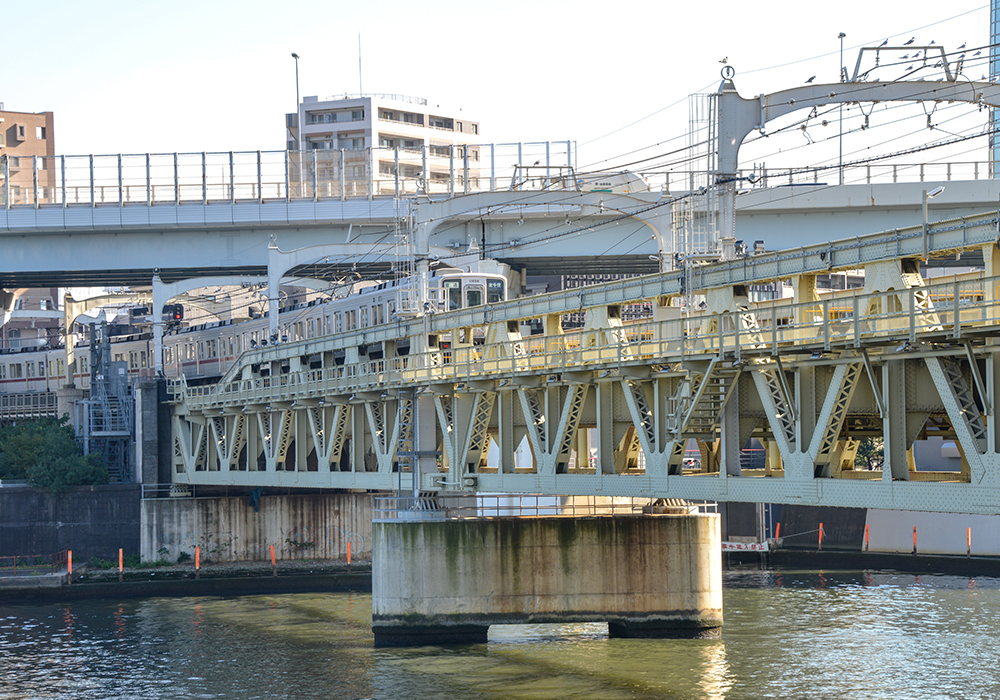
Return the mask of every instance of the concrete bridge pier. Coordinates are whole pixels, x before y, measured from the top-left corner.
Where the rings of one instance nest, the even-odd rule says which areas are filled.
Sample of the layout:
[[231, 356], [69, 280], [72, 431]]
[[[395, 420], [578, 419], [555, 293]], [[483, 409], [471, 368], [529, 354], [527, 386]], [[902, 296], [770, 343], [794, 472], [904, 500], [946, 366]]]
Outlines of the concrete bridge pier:
[[608, 622], [611, 637], [704, 637], [717, 635], [722, 623], [722, 585], [719, 518], [718, 514], [504, 517], [457, 519], [433, 518], [433, 512], [423, 519], [386, 519], [373, 523], [373, 628], [376, 646], [485, 643], [490, 624], [535, 623]]

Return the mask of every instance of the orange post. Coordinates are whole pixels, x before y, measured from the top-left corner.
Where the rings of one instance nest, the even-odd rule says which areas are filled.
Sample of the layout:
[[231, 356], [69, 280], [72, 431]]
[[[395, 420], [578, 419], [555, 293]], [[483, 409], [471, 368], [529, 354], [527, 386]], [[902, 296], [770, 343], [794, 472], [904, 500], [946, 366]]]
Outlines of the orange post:
[[122, 582], [123, 578], [123, 550], [121, 547], [119, 550], [119, 582]]
[[971, 557], [971, 527], [967, 527], [967, 557]]
[[869, 524], [866, 523], [865, 527], [864, 544], [864, 550], [866, 553], [869, 549]]
[[195, 559], [196, 576], [196, 580], [200, 578], [200, 546], [196, 546]]
[[913, 526], [913, 545], [912, 554], [916, 555], [917, 551], [917, 530], [916, 526]]
[[72, 583], [72, 550], [68, 550], [67, 562], [68, 570], [68, 583]]
[[349, 540], [347, 543], [347, 556], [348, 570], [350, 574], [351, 568], [351, 544]]
[[819, 551], [822, 551], [822, 546], [824, 531], [824, 527], [822, 521], [819, 525], [818, 546]]
[[775, 534], [775, 539], [777, 540], [780, 536], [780, 523], [779, 521], [776, 525]]
[[270, 552], [272, 567], [272, 571], [274, 578], [277, 575], [276, 570], [276, 564], [274, 546], [272, 543], [270, 546]]

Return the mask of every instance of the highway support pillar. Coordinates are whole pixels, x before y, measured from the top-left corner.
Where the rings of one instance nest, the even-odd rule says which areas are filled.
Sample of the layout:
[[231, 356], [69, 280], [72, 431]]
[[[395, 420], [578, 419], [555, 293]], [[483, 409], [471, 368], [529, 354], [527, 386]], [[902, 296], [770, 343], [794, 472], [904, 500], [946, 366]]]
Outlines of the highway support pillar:
[[608, 622], [611, 637], [671, 637], [694, 638], [717, 636], [722, 623], [722, 583], [719, 515], [713, 514], [599, 516], [497, 517], [446, 520], [429, 515], [422, 519], [387, 519], [373, 523], [373, 628], [376, 646], [485, 643], [490, 624]]

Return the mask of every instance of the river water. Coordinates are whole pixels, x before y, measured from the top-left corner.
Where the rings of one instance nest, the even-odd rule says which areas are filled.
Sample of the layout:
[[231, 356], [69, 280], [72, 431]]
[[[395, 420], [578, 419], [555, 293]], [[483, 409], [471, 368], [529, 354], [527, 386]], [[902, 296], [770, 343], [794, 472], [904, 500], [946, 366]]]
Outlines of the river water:
[[609, 640], [604, 624], [493, 626], [488, 645], [399, 649], [373, 648], [370, 594], [303, 594], [78, 602], [37, 606], [0, 606], [0, 698], [231, 698], [241, 700], [283, 698], [473, 699], [632, 698], [994, 698], [1000, 696], [1000, 580], [886, 572], [808, 572], [747, 570], [726, 572], [724, 579], [725, 626], [720, 640]]

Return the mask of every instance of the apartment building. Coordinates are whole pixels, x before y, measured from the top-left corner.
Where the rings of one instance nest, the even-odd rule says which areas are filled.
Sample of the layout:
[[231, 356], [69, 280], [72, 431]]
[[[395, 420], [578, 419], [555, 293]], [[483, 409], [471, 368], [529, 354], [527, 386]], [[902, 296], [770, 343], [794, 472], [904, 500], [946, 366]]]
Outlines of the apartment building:
[[[322, 100], [315, 96], [304, 97], [297, 114], [286, 115], [287, 150], [300, 152], [317, 151], [315, 159], [319, 181], [336, 181], [340, 160], [340, 149], [344, 150], [344, 180], [355, 184], [370, 181], [376, 189], [379, 183], [395, 185], [397, 175], [401, 180], [432, 191], [440, 191], [447, 187], [454, 173], [456, 183], [463, 185], [466, 171], [473, 187], [478, 186], [480, 151], [480, 124], [456, 113], [442, 110], [424, 98], [385, 94], [335, 96]], [[304, 174], [315, 157], [299, 155]]]
[[0, 102], [0, 200], [9, 195], [12, 204], [33, 204], [34, 183], [37, 176], [40, 200], [50, 194], [50, 190], [55, 187], [56, 177], [54, 135], [54, 118], [52, 112], [33, 113], [5, 111]]

